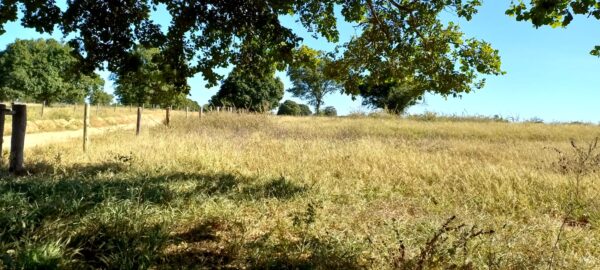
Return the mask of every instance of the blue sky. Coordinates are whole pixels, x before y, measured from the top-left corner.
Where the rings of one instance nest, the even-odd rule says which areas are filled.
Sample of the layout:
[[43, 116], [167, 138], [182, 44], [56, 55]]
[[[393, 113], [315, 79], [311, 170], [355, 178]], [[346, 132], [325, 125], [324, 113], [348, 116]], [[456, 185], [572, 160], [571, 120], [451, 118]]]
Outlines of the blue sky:
[[[495, 77], [487, 77], [487, 83], [484, 88], [464, 95], [460, 98], [451, 98], [445, 99], [436, 95], [427, 95], [424, 102], [409, 109], [409, 113], [420, 113], [427, 111], [445, 114], [470, 115], [498, 115], [526, 120], [535, 117], [543, 119], [548, 122], [559, 121], [581, 121], [600, 123], [600, 59], [587, 53], [596, 45], [600, 43], [600, 21], [579, 16], [567, 29], [554, 29], [547, 27], [536, 29], [526, 22], [518, 22], [504, 13], [511, 1], [489, 1], [485, 2], [471, 22], [460, 21], [460, 25], [466, 36], [486, 40], [499, 50], [506, 75]], [[335, 106], [340, 114], [362, 111], [366, 113], [369, 109], [361, 106], [360, 100], [352, 101], [350, 97], [342, 94], [329, 95], [325, 100], [326, 106]], [[26, 39], [51, 36], [38, 34], [34, 30], [22, 28], [17, 21], [6, 25], [7, 33], [0, 37], [0, 50], [17, 38]], [[283, 17], [282, 22], [293, 29], [305, 39], [304, 43], [316, 49], [331, 50], [336, 46], [321, 39], [315, 39], [290, 17]], [[200, 75], [188, 80], [192, 88], [191, 98], [204, 104], [219, 88], [206, 89]], [[339, 25], [341, 42], [348, 40], [355, 32], [351, 25], [340, 20]], [[169, 18], [160, 11], [155, 16], [156, 21], [166, 26]], [[101, 72], [107, 81], [106, 90], [112, 92], [112, 86], [108, 79], [108, 72]], [[284, 73], [279, 73], [287, 89], [290, 84]], [[456, 21], [451, 14], [444, 14], [444, 19]], [[284, 99], [291, 99], [290, 94], [286, 93]], [[61, 35], [57, 33], [53, 37], [60, 39]]]

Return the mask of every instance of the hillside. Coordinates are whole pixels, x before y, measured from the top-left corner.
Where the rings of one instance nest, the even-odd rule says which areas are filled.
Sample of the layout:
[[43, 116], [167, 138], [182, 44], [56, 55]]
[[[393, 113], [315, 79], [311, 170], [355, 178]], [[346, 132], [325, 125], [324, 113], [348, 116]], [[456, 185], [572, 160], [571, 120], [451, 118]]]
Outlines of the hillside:
[[[279, 117], [258, 115], [212, 114], [202, 119], [177, 117], [170, 128], [158, 126], [137, 137], [129, 130], [92, 138], [91, 150], [83, 154], [79, 143], [66, 143], [28, 149], [25, 160], [30, 175], [23, 177], [3, 176], [0, 187], [0, 258], [8, 268], [52, 268], [112, 267], [168, 269], [182, 267], [252, 269], [276, 268], [423, 269], [457, 267], [499, 269], [546, 268], [591, 269], [600, 267], [600, 204], [596, 198], [599, 173], [579, 174], [570, 138], [583, 147], [600, 134], [600, 127], [591, 125], [557, 125], [484, 122], [415, 121], [390, 117], [368, 118]], [[554, 147], [564, 153], [562, 161]]]

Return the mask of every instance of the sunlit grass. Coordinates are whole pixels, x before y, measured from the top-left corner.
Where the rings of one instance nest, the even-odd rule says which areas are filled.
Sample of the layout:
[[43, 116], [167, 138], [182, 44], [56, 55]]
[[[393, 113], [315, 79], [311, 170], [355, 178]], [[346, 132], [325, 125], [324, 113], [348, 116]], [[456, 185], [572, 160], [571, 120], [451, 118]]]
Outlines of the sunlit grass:
[[[547, 268], [558, 229], [568, 202], [571, 176], [559, 173], [551, 163], [557, 159], [556, 153], [546, 147], [568, 148], [570, 137], [584, 142], [600, 135], [600, 128], [592, 125], [555, 125], [487, 122], [412, 121], [390, 117], [368, 118], [277, 117], [260, 115], [212, 114], [202, 119], [177, 117], [170, 127], [155, 127], [136, 138], [130, 130], [92, 139], [90, 151], [83, 154], [79, 144], [68, 143], [27, 150], [26, 163], [31, 175], [19, 178], [5, 176], [0, 185], [0, 257], [8, 267], [77, 268], [86, 267], [161, 268], [201, 267], [264, 268], [360, 268], [383, 269], [398, 267], [400, 245], [405, 247], [405, 258], [414, 258], [447, 219], [455, 214], [457, 223], [495, 231], [469, 241], [468, 253], [457, 252], [440, 268], [466, 262], [477, 268], [508, 269]], [[588, 225], [567, 227], [560, 249], [557, 267], [568, 269], [591, 269], [599, 267], [600, 250], [599, 209], [597, 184], [600, 174], [594, 173], [584, 179], [582, 197], [587, 203], [584, 210], [590, 217]], [[462, 238], [457, 234], [445, 236], [450, 240]]]
[[[27, 117], [28, 121], [27, 128], [27, 133], [33, 133], [72, 130], [83, 129], [84, 104], [68, 105], [56, 105], [45, 108], [42, 116], [42, 104], [27, 104]], [[117, 105], [119, 106], [90, 106], [90, 127], [102, 127], [122, 125], [130, 125], [135, 123], [137, 116], [137, 107]], [[165, 111], [162, 109], [147, 108], [143, 110], [143, 115], [151, 117], [155, 120], [165, 118]], [[12, 128], [11, 117], [7, 115], [5, 123], [5, 135], [10, 135]], [[185, 115], [185, 110], [173, 110], [172, 115]], [[8, 105], [9, 110], [11, 105]]]

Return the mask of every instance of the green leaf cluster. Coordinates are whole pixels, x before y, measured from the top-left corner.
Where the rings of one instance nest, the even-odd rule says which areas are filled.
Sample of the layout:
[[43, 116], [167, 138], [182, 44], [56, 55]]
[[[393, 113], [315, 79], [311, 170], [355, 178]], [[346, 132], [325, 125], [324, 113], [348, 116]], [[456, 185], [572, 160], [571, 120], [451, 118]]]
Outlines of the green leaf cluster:
[[0, 53], [0, 99], [5, 101], [14, 100], [52, 104], [57, 102], [66, 103], [82, 103], [87, 96], [102, 90], [105, 81], [96, 74], [83, 74], [78, 68], [78, 60], [71, 55], [72, 49], [68, 46], [52, 39], [38, 39], [36, 40], [18, 40], [8, 45], [6, 49]]
[[256, 112], [267, 112], [276, 108], [284, 93], [284, 88], [283, 84], [279, 78], [275, 77], [274, 72], [262, 72], [255, 70], [251, 70], [239, 68], [234, 68], [222, 84], [219, 91], [210, 99], [209, 104], [214, 107], [221, 107], [226, 106], [247, 109]]
[[[459, 95], [483, 86], [484, 81], [477, 78], [479, 74], [501, 75], [499, 54], [487, 42], [465, 37], [457, 25], [440, 21], [442, 12], [453, 12], [458, 18], [471, 19], [482, 1], [478, 0], [289, 0], [192, 1], [154, 0], [108, 1], [69, 1], [62, 10], [54, 1], [6, 0], [0, 3], [0, 27], [9, 21], [17, 20], [21, 11], [21, 24], [42, 32], [49, 32], [56, 28], [72, 38], [69, 42], [82, 64], [81, 68], [88, 71], [100, 68], [106, 63], [109, 70], [122, 74], [132, 71], [136, 72], [140, 65], [135, 56], [137, 44], [147, 48], [156, 47], [160, 52], [154, 59], [165, 80], [181, 93], [188, 94], [187, 78], [200, 73], [211, 87], [223, 79], [215, 70], [230, 66], [277, 66], [278, 70], [295, 62], [293, 50], [301, 45], [302, 40], [295, 31], [283, 25], [280, 20], [282, 15], [294, 15], [306, 30], [331, 42], [337, 43], [339, 39], [337, 25], [339, 9], [343, 19], [355, 25], [356, 34], [348, 43], [341, 44], [327, 75], [343, 85], [346, 93], [357, 95], [362, 84], [378, 85], [392, 80], [411, 81], [420, 92], [433, 92], [445, 95]], [[159, 7], [165, 7], [171, 19], [165, 30], [151, 19], [151, 13]]]
[[168, 76], [177, 71], [171, 70], [165, 70], [156, 59], [160, 53], [159, 48], [153, 48], [147, 49], [138, 45], [131, 56], [130, 61], [136, 63], [137, 68], [133, 70], [129, 70], [118, 73], [113, 73], [111, 76], [115, 83], [115, 94], [121, 104], [125, 104], [141, 106], [148, 106], [157, 105], [162, 107], [192, 105], [191, 107], [197, 107], [187, 97], [187, 95], [181, 92], [169, 81]]
[[277, 115], [303, 116], [307, 116], [312, 115], [312, 112], [308, 106], [304, 104], [299, 104], [291, 100], [287, 100], [281, 104], [280, 105], [278, 109]]
[[[542, 1], [538, 0], [532, 0], [527, 3], [522, 0], [516, 2], [512, 2], [511, 6], [506, 12], [507, 15], [512, 16], [518, 21], [530, 21], [536, 27], [546, 26], [559, 27], [567, 27], [573, 20], [576, 15], [582, 15], [600, 20], [600, 2], [592, 0], [546, 0]], [[600, 46], [595, 46], [590, 53], [596, 56], [600, 56]]]
[[326, 68], [330, 63], [330, 59], [321, 51], [314, 50], [305, 46], [303, 46], [294, 51], [294, 61], [290, 66], [287, 72], [293, 86], [288, 91], [295, 97], [305, 100], [311, 105], [315, 107], [315, 113], [319, 115], [321, 106], [324, 104], [324, 97], [329, 94], [342, 90], [341, 85], [332, 78], [327, 75]]

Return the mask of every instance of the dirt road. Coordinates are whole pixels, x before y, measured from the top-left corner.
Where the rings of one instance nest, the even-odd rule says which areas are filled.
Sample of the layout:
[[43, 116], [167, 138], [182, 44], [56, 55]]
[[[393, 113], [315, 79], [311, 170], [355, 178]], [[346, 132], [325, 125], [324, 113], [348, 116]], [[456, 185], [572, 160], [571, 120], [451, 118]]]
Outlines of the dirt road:
[[[46, 132], [26, 134], [25, 141], [25, 148], [27, 148], [54, 143], [67, 141], [71, 139], [80, 138], [82, 139], [83, 135], [83, 130], [73, 130], [69, 131]], [[91, 127], [88, 130], [88, 134], [91, 136], [102, 134], [118, 130], [135, 130], [135, 124], [127, 124], [125, 125], [119, 125], [95, 128]], [[10, 149], [10, 136], [5, 136], [3, 139], [2, 149]], [[161, 123], [152, 118], [151, 121], [146, 121], [142, 128], [147, 128]]]

